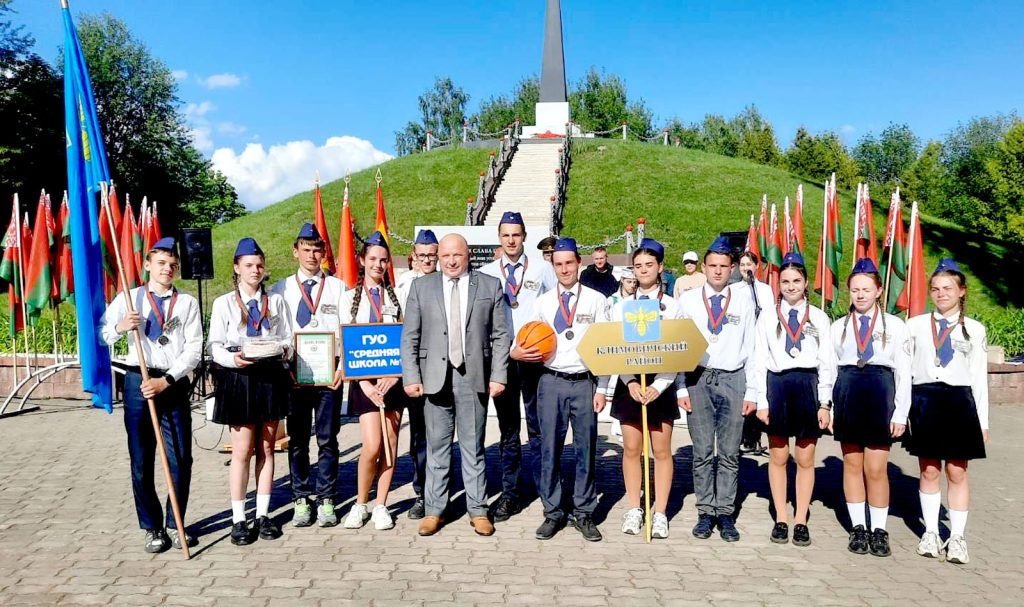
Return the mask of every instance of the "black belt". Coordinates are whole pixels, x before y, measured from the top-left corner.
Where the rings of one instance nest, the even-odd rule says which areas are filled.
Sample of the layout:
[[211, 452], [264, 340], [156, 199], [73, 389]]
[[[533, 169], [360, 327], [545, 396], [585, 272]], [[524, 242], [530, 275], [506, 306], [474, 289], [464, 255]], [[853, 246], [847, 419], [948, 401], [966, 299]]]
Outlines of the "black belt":
[[568, 373], [561, 372], [552, 370], [545, 367], [543, 371], [547, 374], [553, 375], [556, 377], [570, 381], [575, 381], [592, 380], [593, 376], [590, 372]]
[[[166, 369], [147, 368], [148, 374], [151, 378], [157, 378], [165, 376], [167, 373]], [[124, 367], [126, 372], [134, 373], [141, 375], [141, 367], [128, 365]]]

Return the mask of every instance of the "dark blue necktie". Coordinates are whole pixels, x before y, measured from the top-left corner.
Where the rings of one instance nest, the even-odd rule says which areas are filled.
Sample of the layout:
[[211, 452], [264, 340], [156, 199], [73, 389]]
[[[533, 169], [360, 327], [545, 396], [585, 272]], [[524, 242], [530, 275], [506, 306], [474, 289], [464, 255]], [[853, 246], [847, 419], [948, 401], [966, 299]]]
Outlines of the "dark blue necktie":
[[246, 333], [247, 337], [253, 337], [262, 335], [261, 318], [261, 312], [259, 304], [256, 299], [250, 299], [247, 305], [248, 307], [248, 319]]
[[312, 296], [312, 289], [317, 281], [310, 279], [303, 282], [303, 289], [307, 297], [300, 299], [297, 310], [296, 319], [300, 327], [305, 327], [309, 324], [312, 315], [312, 311], [307, 303], [307, 299], [311, 300]]
[[[942, 367], [946, 367], [953, 358], [954, 352], [951, 343], [951, 339], [948, 337], [941, 343], [937, 354]], [[939, 335], [941, 336], [948, 327], [950, 322], [945, 319], [941, 319], [938, 321], [939, 327]]]
[[569, 307], [569, 303], [573, 293], [569, 292], [565, 292], [561, 294], [562, 309], [561, 307], [555, 317], [554, 324], [555, 331], [560, 334], [568, 328], [568, 322], [564, 315], [563, 308], [568, 311]]
[[867, 315], [862, 315], [860, 318], [860, 325], [859, 332], [860, 342], [867, 344], [863, 353], [860, 358], [865, 361], [869, 361], [873, 356], [873, 338], [869, 335], [870, 325], [870, 320]]
[[795, 346], [800, 351], [803, 337], [801, 334], [795, 344], [790, 335], [796, 333], [800, 326], [800, 323], [798, 317], [798, 313], [796, 309], [791, 309], [789, 312], [789, 317], [788, 321], [789, 331], [787, 334], [786, 343], [786, 350], [789, 351]]
[[[145, 331], [146, 337], [155, 343], [163, 333], [163, 328], [161, 325], [156, 309], [151, 309], [147, 319]], [[164, 303], [168, 297], [158, 296], [154, 294], [153, 299], [159, 308], [160, 316], [164, 316]]]
[[378, 314], [378, 310], [381, 306], [381, 299], [379, 287], [374, 287], [369, 290], [371, 298], [373, 302], [373, 306], [371, 306], [370, 315], [370, 322], [376, 323], [382, 320]]
[[510, 302], [516, 297], [517, 282], [515, 276], [515, 271], [519, 266], [520, 264], [507, 263], [505, 266], [506, 272], [505, 293]]
[[724, 323], [719, 324], [717, 327], [713, 326], [712, 317], [715, 319], [720, 319], [722, 312], [721, 304], [723, 297], [722, 295], [714, 295], [710, 298], [711, 302], [711, 316], [708, 321], [708, 328], [711, 333], [716, 335], [721, 333]]
[[642, 295], [637, 299], [644, 300], [648, 300], [651, 298], [647, 295]]

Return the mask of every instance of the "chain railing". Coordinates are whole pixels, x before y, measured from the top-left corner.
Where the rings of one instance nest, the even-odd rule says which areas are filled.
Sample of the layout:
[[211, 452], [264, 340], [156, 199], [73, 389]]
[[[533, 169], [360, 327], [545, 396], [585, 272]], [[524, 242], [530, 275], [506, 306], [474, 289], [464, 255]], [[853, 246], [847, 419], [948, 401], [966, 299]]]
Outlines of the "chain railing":
[[[551, 208], [550, 229], [552, 235], [559, 235], [564, 224], [564, 210], [567, 198], [568, 181], [572, 155], [572, 137], [566, 137], [559, 148], [559, 166], [556, 170], [556, 184], [555, 193], [551, 198]], [[571, 125], [567, 125], [567, 132]]]
[[645, 136], [631, 131], [628, 124], [624, 122], [618, 127], [601, 131], [583, 132], [571, 136], [574, 138], [597, 138], [616, 134], [620, 135], [622, 140], [632, 139], [637, 141], [646, 142], [653, 142], [657, 141], [665, 146], [669, 146], [669, 129], [664, 129], [650, 136]]
[[[510, 139], [514, 136], [518, 136], [521, 132], [521, 123], [518, 118], [505, 128], [501, 130], [493, 132], [482, 132], [478, 130], [470, 129], [468, 121], [464, 121], [461, 132], [461, 143], [465, 144], [471, 141], [485, 141], [504, 138]], [[451, 146], [457, 139], [454, 133], [448, 139], [441, 139], [435, 136], [432, 130], [427, 130], [425, 143], [423, 147], [424, 151], [430, 151]]]
[[486, 170], [480, 172], [476, 197], [468, 199], [465, 220], [467, 225], [482, 225], [494, 201], [496, 193], [518, 148], [521, 134], [521, 123], [517, 121], [507, 127], [506, 134], [500, 137], [498, 151], [490, 153]]

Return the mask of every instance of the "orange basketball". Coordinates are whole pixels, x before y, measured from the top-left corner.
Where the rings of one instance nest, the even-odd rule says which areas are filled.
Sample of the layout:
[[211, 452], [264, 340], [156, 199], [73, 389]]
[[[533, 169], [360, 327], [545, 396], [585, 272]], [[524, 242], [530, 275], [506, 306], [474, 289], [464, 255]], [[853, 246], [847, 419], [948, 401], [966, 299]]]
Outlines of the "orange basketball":
[[554, 329], [549, 325], [541, 321], [532, 321], [525, 324], [519, 331], [517, 335], [517, 343], [521, 349], [526, 349], [537, 347], [540, 353], [545, 361], [551, 358], [555, 353], [557, 346], [557, 338]]

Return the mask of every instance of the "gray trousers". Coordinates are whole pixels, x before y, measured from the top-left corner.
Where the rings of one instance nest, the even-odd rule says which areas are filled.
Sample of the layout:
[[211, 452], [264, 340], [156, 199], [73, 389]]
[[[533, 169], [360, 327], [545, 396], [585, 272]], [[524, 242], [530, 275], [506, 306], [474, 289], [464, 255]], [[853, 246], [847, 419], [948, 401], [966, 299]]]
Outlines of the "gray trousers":
[[597, 504], [595, 477], [595, 464], [597, 416], [593, 409], [595, 385], [592, 379], [570, 380], [545, 372], [538, 383], [537, 400], [541, 447], [540, 478], [538, 493], [544, 507], [545, 518], [564, 520], [565, 514], [562, 508], [562, 487], [560, 475], [560, 464], [568, 428], [570, 423], [573, 431], [573, 445], [575, 456], [575, 474], [573, 500], [575, 517], [592, 515]]
[[462, 464], [462, 474], [466, 495], [467, 509], [470, 516], [483, 516], [487, 514], [487, 503], [485, 465], [485, 441], [487, 394], [476, 392], [462, 374], [449, 366], [448, 377], [442, 390], [434, 394], [427, 394], [424, 409], [427, 447], [426, 478], [424, 495], [426, 515], [441, 517], [448, 503], [450, 483], [453, 439], [457, 428]]
[[[687, 415], [688, 427], [693, 447], [693, 471], [694, 487], [698, 513], [714, 516], [730, 515], [734, 513], [739, 467], [739, 450], [743, 427], [742, 407], [745, 390], [745, 375], [743, 369], [731, 372], [705, 368], [699, 368], [695, 371], [685, 374], [686, 384], [692, 404], [692, 412]], [[717, 445], [717, 467], [714, 459]]]

